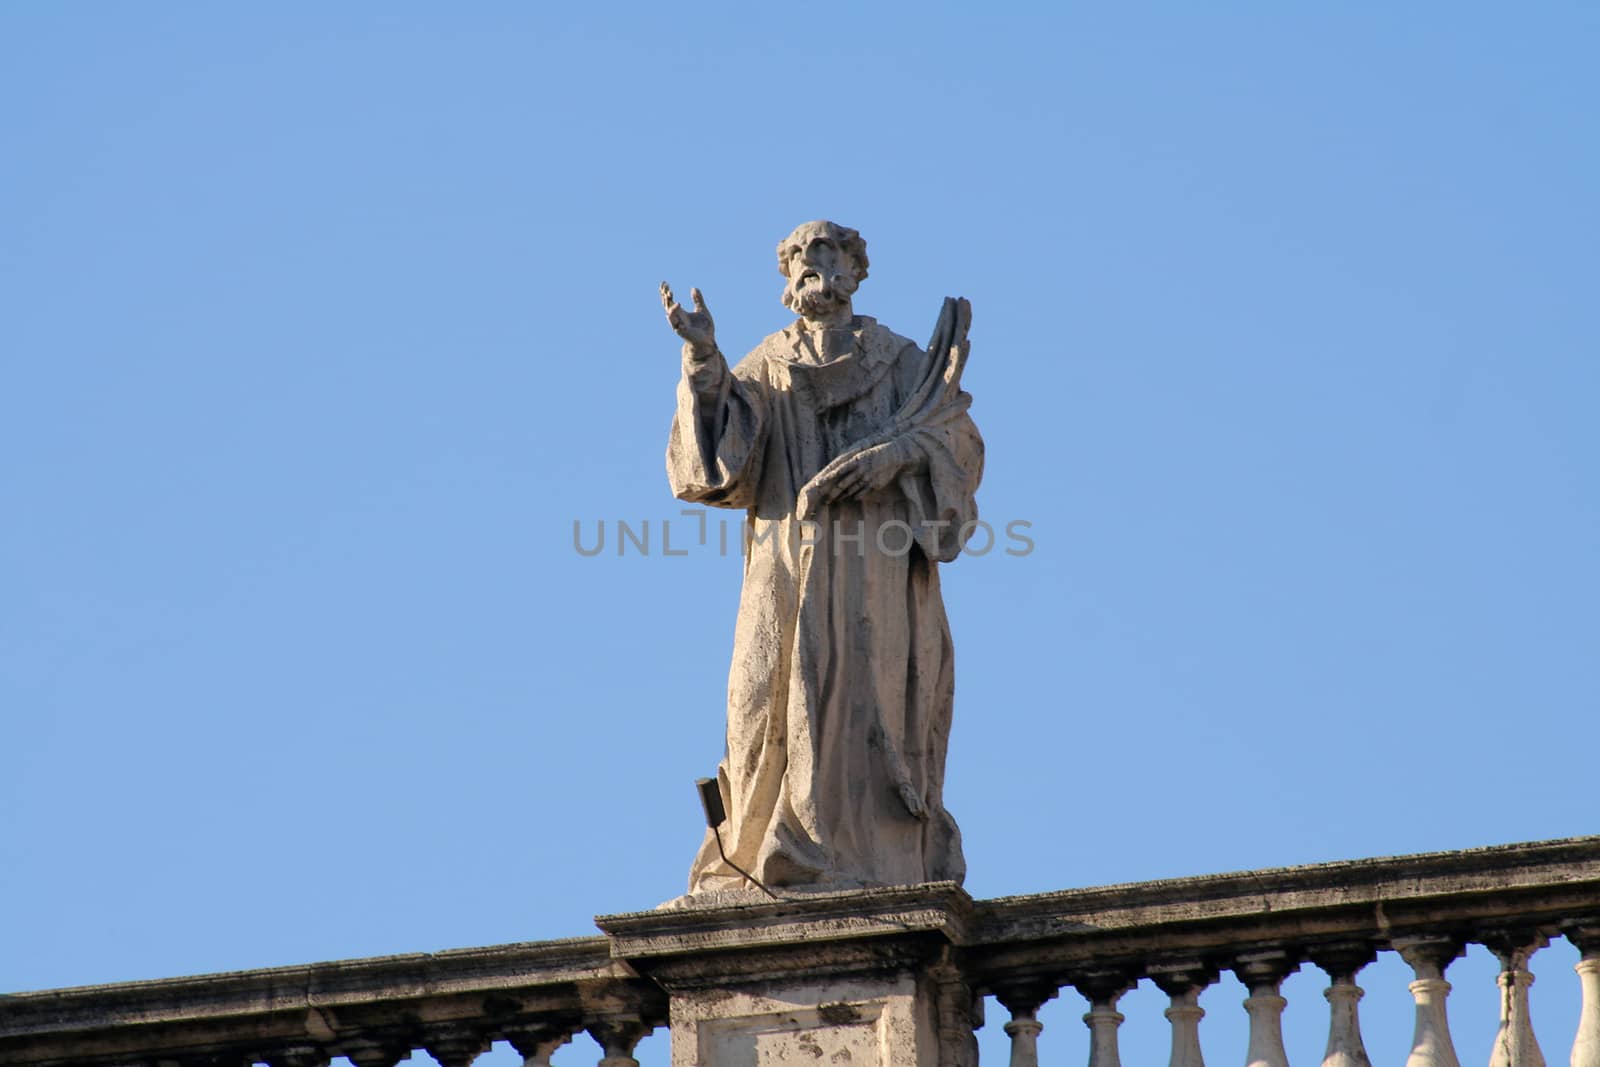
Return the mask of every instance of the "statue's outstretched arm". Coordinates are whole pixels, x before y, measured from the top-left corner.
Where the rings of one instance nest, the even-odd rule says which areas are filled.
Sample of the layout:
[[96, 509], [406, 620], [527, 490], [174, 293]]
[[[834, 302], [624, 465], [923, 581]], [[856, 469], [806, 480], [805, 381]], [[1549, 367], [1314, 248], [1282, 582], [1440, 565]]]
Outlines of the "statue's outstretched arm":
[[683, 340], [683, 380], [667, 453], [668, 477], [675, 495], [684, 500], [731, 508], [744, 508], [753, 505], [763, 460], [766, 428], [765, 402], [758, 387], [736, 379], [716, 345], [713, 319], [698, 288], [691, 291], [693, 310], [684, 309], [673, 297], [670, 287], [663, 281], [659, 291], [669, 324]]

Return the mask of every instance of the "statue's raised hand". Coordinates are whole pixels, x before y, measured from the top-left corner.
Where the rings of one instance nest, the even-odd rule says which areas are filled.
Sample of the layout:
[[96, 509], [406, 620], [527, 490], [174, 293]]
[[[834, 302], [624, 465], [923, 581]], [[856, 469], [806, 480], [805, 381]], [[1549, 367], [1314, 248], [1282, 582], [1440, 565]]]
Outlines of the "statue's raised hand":
[[698, 288], [691, 289], [692, 310], [686, 310], [676, 302], [668, 284], [664, 280], [660, 286], [661, 298], [669, 325], [692, 349], [696, 359], [704, 359], [717, 351], [714, 333], [714, 322]]

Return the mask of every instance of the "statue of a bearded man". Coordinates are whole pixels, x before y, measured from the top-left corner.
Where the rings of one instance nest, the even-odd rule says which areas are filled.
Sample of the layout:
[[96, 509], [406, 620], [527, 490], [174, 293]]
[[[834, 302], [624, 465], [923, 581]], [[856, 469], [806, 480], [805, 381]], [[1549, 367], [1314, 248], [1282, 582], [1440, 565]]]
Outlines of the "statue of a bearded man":
[[777, 246], [784, 302], [800, 318], [767, 338], [731, 370], [717, 346], [711, 316], [698, 289], [687, 310], [661, 285], [669, 323], [683, 341], [683, 373], [666, 456], [671, 489], [681, 500], [748, 511], [744, 580], [728, 692], [727, 750], [717, 780], [727, 817], [719, 842], [709, 831], [690, 872], [690, 893], [747, 886], [740, 868], [769, 886], [846, 888], [964, 878], [959, 828], [943, 806], [942, 791], [954, 692], [953, 653], [936, 564], [953, 560], [974, 520], [984, 450], [958, 379], [967, 354], [968, 304], [948, 299], [928, 351], [852, 309], [852, 295], [869, 272], [865, 244], [856, 231], [822, 220], [802, 225]]

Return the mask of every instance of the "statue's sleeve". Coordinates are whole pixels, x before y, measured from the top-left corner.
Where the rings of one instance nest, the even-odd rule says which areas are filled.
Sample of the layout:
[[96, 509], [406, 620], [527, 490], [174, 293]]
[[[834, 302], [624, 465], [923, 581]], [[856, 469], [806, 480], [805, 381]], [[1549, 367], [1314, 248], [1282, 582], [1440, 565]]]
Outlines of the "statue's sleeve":
[[731, 370], [719, 351], [704, 361], [692, 360], [686, 345], [683, 376], [677, 390], [677, 407], [669, 439], [666, 460], [670, 485], [676, 498], [725, 508], [748, 508], [755, 503], [767, 433], [767, 401], [759, 349]]
[[968, 411], [972, 397], [962, 390], [917, 421], [898, 439], [912, 455], [912, 462], [898, 482], [908, 502], [911, 524], [919, 546], [928, 557], [940, 562], [951, 562], [961, 552], [961, 531], [979, 518], [975, 494], [982, 477], [985, 445]]

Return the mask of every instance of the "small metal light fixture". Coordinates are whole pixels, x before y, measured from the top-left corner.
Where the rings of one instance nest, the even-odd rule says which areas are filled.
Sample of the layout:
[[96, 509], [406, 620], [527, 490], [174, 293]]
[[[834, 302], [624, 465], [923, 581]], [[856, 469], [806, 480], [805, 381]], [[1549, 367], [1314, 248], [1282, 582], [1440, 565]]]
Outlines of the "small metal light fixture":
[[717, 780], [710, 778], [700, 778], [695, 781], [708, 829], [713, 832], [722, 860], [774, 900], [782, 899], [757, 878], [732, 861], [726, 854], [720, 835], [720, 826], [727, 820], [726, 811], [721, 798]]

